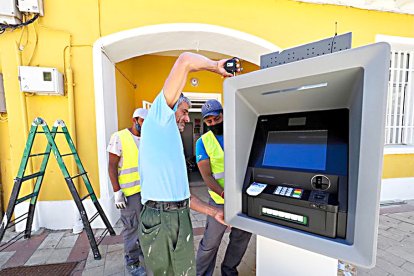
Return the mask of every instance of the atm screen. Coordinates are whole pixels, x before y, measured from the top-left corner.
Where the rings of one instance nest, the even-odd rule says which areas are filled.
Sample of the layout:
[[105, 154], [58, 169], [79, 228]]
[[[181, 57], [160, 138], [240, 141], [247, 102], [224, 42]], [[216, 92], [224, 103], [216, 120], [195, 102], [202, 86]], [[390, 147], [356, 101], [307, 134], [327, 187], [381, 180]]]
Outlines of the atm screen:
[[328, 136], [328, 130], [302, 130], [300, 131], [269, 131], [268, 134], [262, 166], [266, 166], [288, 168], [326, 171], [327, 142]]

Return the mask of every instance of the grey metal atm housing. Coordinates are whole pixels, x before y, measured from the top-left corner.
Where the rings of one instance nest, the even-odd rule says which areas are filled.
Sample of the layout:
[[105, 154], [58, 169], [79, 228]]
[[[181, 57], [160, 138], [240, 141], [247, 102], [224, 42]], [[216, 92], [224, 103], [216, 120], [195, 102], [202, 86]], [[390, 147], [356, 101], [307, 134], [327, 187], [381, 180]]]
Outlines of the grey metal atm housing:
[[[367, 267], [373, 266], [375, 262], [384, 137], [385, 117], [390, 48], [385, 42], [370, 45], [261, 70], [226, 80], [224, 84], [225, 136], [225, 218], [229, 224], [253, 233], [324, 255]], [[321, 147], [323, 161], [304, 163], [298, 167], [291, 165], [296, 159], [286, 160], [279, 156], [266, 154], [266, 147], [270, 144], [277, 149], [277, 143], [304, 138]], [[269, 185], [259, 196], [250, 196], [245, 192], [253, 181]], [[302, 190], [300, 198], [278, 195], [282, 188]], [[280, 217], [274, 215], [275, 210], [290, 214]], [[293, 152], [288, 150], [286, 159]]]

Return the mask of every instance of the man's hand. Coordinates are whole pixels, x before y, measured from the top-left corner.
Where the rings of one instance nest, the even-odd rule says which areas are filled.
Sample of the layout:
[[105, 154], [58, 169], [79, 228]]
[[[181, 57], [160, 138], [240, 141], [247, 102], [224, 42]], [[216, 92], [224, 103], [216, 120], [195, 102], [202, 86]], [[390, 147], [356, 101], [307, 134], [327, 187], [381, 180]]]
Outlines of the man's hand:
[[[225, 63], [230, 59], [223, 59], [218, 61], [217, 69], [218, 71], [216, 72], [224, 77], [233, 77], [233, 74], [230, 73], [225, 70], [224, 67]], [[240, 71], [239, 66], [241, 65], [237, 64], [238, 69], [238, 73]]]
[[224, 218], [224, 213], [222, 209], [216, 208], [215, 207], [216, 211], [216, 212], [214, 216], [213, 215], [214, 219], [215, 219], [220, 223], [227, 226], [227, 223], [225, 223]]
[[121, 189], [116, 192], [114, 192], [115, 198], [115, 204], [118, 209], [124, 209], [126, 208], [126, 204], [127, 200], [124, 194]]

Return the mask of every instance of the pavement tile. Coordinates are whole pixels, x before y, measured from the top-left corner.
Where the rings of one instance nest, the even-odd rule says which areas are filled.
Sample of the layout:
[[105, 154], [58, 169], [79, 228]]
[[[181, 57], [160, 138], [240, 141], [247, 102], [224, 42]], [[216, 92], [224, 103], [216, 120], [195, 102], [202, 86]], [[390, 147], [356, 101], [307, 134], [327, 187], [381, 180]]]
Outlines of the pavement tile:
[[357, 274], [358, 276], [362, 275], [377, 276], [388, 276], [391, 274], [378, 267], [374, 267], [374, 268], [367, 270], [369, 269], [365, 269], [357, 268]]
[[407, 217], [404, 215], [403, 214], [405, 213], [396, 213], [394, 214], [389, 214], [388, 216], [395, 219], [409, 223], [414, 224], [414, 218]]
[[205, 214], [196, 214], [195, 217], [196, 221], [206, 221], [207, 217]]
[[104, 265], [100, 265], [102, 266], [98, 266], [90, 268], [84, 268], [86, 269], [82, 272], [82, 276], [94, 276], [103, 275], [104, 273]]
[[414, 263], [410, 262], [408, 262], [404, 263], [401, 267], [403, 269], [413, 274], [414, 276]]
[[406, 260], [390, 252], [380, 249], [378, 249], [377, 252], [377, 257], [381, 257], [381, 258], [386, 260], [394, 265], [398, 266], [399, 267], [403, 265], [406, 261]]
[[107, 253], [108, 252], [121, 251], [122, 254], [124, 249], [124, 248], [123, 244], [116, 244], [114, 245], [108, 245]]
[[[400, 228], [401, 223], [397, 225], [397, 226], [389, 228], [386, 232], [399, 236], [403, 236], [405, 240], [407, 238], [413, 237], [413, 234], [409, 233], [406, 231], [400, 229], [399, 226]], [[413, 227], [414, 229], [414, 224]]]
[[393, 246], [386, 249], [386, 251], [391, 253], [404, 259], [413, 263], [414, 263], [414, 249], [405, 248], [401, 246], [397, 245], [395, 246]]
[[400, 231], [402, 231], [413, 234], [414, 232], [414, 224], [409, 223], [405, 222], [402, 222], [397, 225], [399, 226], [397, 226]]
[[75, 234], [70, 235], [64, 235], [57, 245], [56, 248], [71, 248], [75, 245], [76, 241], [77, 240], [79, 235], [77, 234]]
[[378, 238], [378, 243], [377, 245], [379, 249], [383, 249], [384, 250], [392, 246], [394, 246], [398, 244], [398, 242], [394, 240], [381, 235], [379, 235]]
[[51, 256], [54, 250], [55, 249], [47, 248], [45, 249], [39, 249], [35, 251], [35, 252], [25, 264], [30, 266], [33, 265], [39, 265], [46, 264], [47, 261]]
[[39, 246], [44, 240], [49, 232], [41, 230], [41, 231], [37, 232], [41, 234], [37, 235], [32, 235], [32, 239], [25, 240], [20, 243], [20, 250], [16, 251], [16, 252], [13, 256], [13, 258], [9, 258], [9, 260], [2, 266], [5, 267], [13, 267], [20, 266], [24, 265], [38, 248]]
[[13, 252], [0, 252], [0, 269], [15, 253], [15, 251], [11, 251]]
[[385, 260], [381, 258], [377, 258], [376, 267], [380, 268], [389, 273], [393, 275], [404, 276], [412, 276], [412, 274], [406, 270], [403, 269], [392, 264], [386, 260]]
[[59, 263], [65, 263], [68, 258], [71, 251], [71, 248], [61, 248], [59, 249], [54, 249], [54, 250], [49, 258], [46, 262], [46, 264]]
[[381, 229], [378, 230], [378, 234], [381, 236], [383, 236], [389, 238], [398, 242], [402, 241], [407, 236], [400, 234], [396, 234], [391, 231], [392, 228], [391, 228], [387, 230], [386, 231]]
[[381, 215], [379, 219], [379, 223], [384, 226], [395, 227], [395, 225], [398, 225], [401, 221], [392, 217], [389, 216], [391, 215]]
[[106, 256], [105, 261], [104, 274], [102, 275], [111, 275], [120, 273], [124, 274], [124, 259], [123, 254], [119, 254], [119, 251], [112, 251], [114, 252], [107, 253]]
[[39, 247], [39, 249], [51, 249], [56, 248], [56, 247], [62, 238], [65, 233], [66, 232], [51, 232], [53, 233], [49, 233], [49, 234]]

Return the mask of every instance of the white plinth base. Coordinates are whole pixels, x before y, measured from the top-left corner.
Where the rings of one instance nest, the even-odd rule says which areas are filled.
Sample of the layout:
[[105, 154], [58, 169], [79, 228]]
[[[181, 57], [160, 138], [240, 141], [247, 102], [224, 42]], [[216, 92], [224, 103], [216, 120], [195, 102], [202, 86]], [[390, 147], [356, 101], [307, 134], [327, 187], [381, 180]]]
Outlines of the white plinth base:
[[321, 255], [286, 244], [266, 238], [261, 236], [257, 236], [257, 256], [256, 271], [258, 276], [266, 276], [270, 275], [287, 276], [303, 275], [310, 276], [332, 276], [337, 275], [338, 260]]

